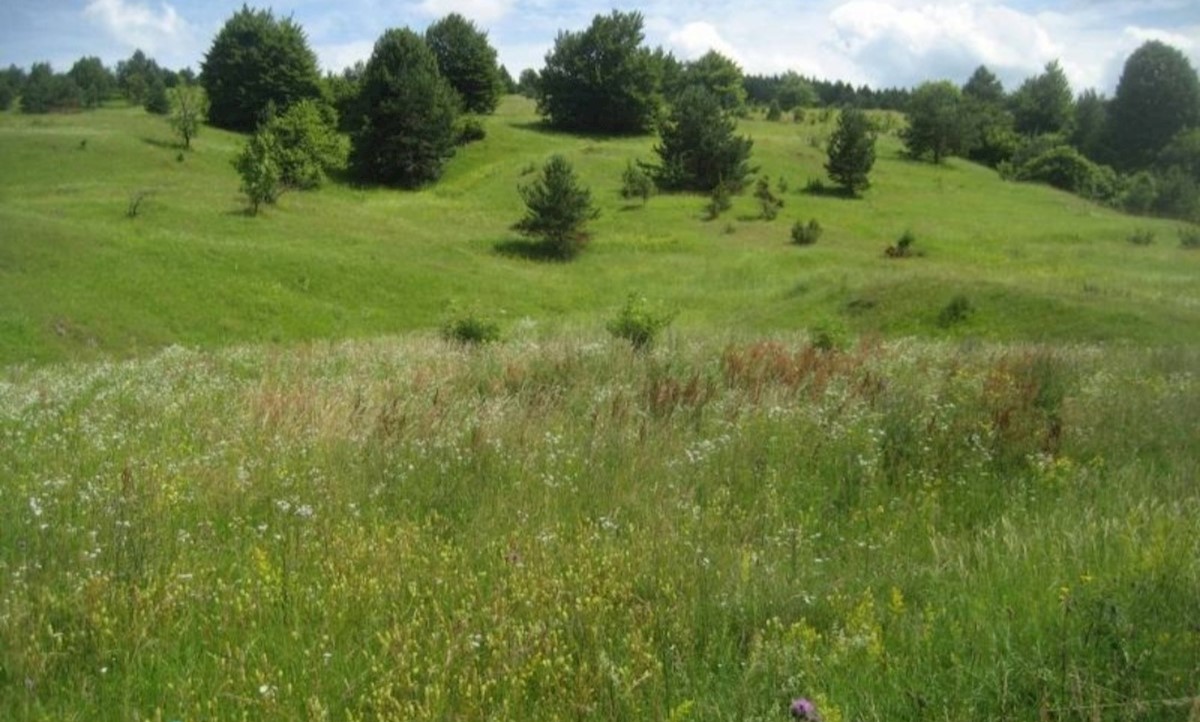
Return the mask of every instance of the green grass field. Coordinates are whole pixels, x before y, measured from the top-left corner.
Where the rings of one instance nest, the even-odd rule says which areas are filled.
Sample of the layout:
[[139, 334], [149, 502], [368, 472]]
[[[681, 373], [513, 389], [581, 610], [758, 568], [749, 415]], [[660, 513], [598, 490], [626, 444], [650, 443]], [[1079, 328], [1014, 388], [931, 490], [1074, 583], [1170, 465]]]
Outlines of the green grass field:
[[[1123, 216], [1047, 188], [1003, 183], [990, 171], [955, 160], [941, 168], [902, 160], [895, 137], [882, 137], [873, 188], [859, 201], [800, 193], [820, 172], [827, 125], [744, 121], [763, 171], [791, 186], [779, 219], [759, 222], [747, 196], [723, 219], [706, 223], [699, 196], [661, 196], [627, 209], [616, 192], [627, 159], [650, 159], [652, 139], [588, 139], [540, 131], [528, 102], [510, 98], [487, 123], [488, 139], [462, 150], [438, 185], [415, 194], [334, 184], [247, 217], [230, 161], [241, 139], [207, 128], [181, 161], [164, 122], [124, 107], [71, 116], [0, 115], [0, 720], [202, 720], [784, 721], [791, 698], [811, 697], [827, 722], [1200, 721], [1200, 253], [1179, 248], [1177, 224]], [[524, 171], [556, 151], [567, 154], [602, 206], [592, 246], [570, 264], [535, 261], [510, 252]], [[603, 328], [632, 291], [679, 313], [674, 327], [646, 353], [608, 336]], [[450, 303], [502, 318], [505, 341], [475, 348], [436, 338]], [[815, 247], [790, 245], [790, 225], [816, 217], [826, 232]], [[923, 256], [896, 261], [883, 253], [907, 229]], [[975, 313], [945, 327], [940, 312], [961, 294]], [[842, 344], [814, 346], [813, 328], [831, 329]], [[131, 196], [149, 190], [136, 219], [125, 217]], [[1156, 233], [1149, 247], [1128, 242], [1139, 229]]]
[[[691, 195], [655, 197], [646, 208], [628, 207], [617, 194], [621, 172], [629, 158], [652, 159], [652, 139], [593, 139], [543, 132], [529, 102], [511, 97], [487, 123], [488, 139], [461, 150], [438, 185], [417, 193], [332, 186], [318, 192], [288, 194], [259, 218], [246, 217], [231, 159], [241, 139], [207, 128], [181, 162], [166, 123], [137, 109], [112, 109], [72, 116], [0, 117], [0, 363], [135, 355], [173, 344], [215, 348], [233, 343], [359, 337], [435, 328], [451, 302], [485, 308], [522, 327], [534, 326], [552, 335], [561, 329], [598, 328], [632, 291], [680, 311], [677, 328], [705, 333], [768, 332], [832, 325], [856, 334], [975, 337], [994, 340], [1116, 340], [1156, 344], [1194, 341], [1200, 325], [1200, 255], [1179, 249], [1176, 224], [1123, 216], [1045, 187], [1002, 183], [991, 170], [954, 160], [942, 168], [903, 160], [895, 137], [881, 137], [872, 188], [861, 201], [804, 195], [806, 181], [824, 176], [822, 143], [830, 125], [746, 121], [743, 130], [755, 139], [754, 162], [773, 178], [786, 177], [790, 188], [781, 217], [772, 222], [749, 220], [757, 211], [748, 195], [718, 222], [703, 221], [703, 198]], [[518, 238], [508, 229], [523, 213], [517, 185], [532, 178], [521, 173], [556, 152], [566, 153], [602, 208], [592, 247], [574, 264], [541, 263], [497, 251]], [[957, 294], [965, 294], [977, 313], [948, 332], [937, 324], [938, 312]], [[826, 229], [819, 245], [804, 249], [788, 243], [792, 221], [812, 218]], [[923, 258], [892, 262], [882, 254], [906, 229], [915, 233]], [[1156, 244], [1138, 248], [1126, 240], [1138, 228], [1155, 231]], [[126, 218], [130, 197], [150, 190], [137, 219]]]

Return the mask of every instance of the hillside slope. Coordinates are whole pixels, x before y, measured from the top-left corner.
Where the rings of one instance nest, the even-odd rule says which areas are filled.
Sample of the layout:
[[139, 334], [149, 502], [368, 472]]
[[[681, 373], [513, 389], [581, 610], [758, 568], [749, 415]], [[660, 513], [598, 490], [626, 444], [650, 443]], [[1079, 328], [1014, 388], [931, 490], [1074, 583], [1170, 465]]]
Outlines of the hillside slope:
[[[676, 328], [707, 333], [769, 332], [829, 325], [860, 333], [1022, 340], [1117, 340], [1156, 344], [1195, 341], [1200, 327], [1200, 255], [1179, 249], [1174, 224], [1126, 217], [1050, 189], [1002, 182], [992, 171], [956, 160], [940, 168], [904, 160], [894, 134], [881, 137], [872, 188], [861, 201], [803, 194], [806, 181], [821, 177], [828, 123], [742, 123], [763, 173], [787, 179], [786, 207], [775, 222], [754, 221], [755, 203], [747, 194], [718, 222], [703, 221], [703, 198], [689, 195], [654, 197], [646, 208], [628, 207], [617, 194], [621, 170], [630, 158], [652, 159], [653, 138], [585, 138], [542, 131], [528, 101], [510, 97], [486, 122], [488, 139], [461, 150], [438, 185], [416, 193], [333, 185], [318, 192], [289, 194], [258, 218], [246, 216], [231, 161], [241, 138], [206, 127], [190, 153], [179, 153], [164, 122], [137, 109], [111, 108], [81, 115], [38, 117], [0, 114], [0, 363], [138, 354], [174, 343], [208, 347], [244, 342], [369, 336], [435, 327], [450, 302], [487, 308], [537, 334], [568, 328], [598, 328], [631, 291], [681, 310]], [[517, 187], [550, 153], [566, 153], [602, 207], [591, 248], [573, 264], [545, 263], [504, 252], [517, 238], [509, 227], [523, 212]], [[788, 243], [791, 223], [812, 218], [826, 229], [819, 245], [803, 249]], [[948, 330], [937, 323], [939, 311], [957, 294], [965, 295], [976, 312]], [[898, 261], [885, 259], [883, 249], [910, 228], [923, 257]], [[1135, 248], [1126, 238], [1142, 227], [1156, 232], [1155, 245]], [[136, 219], [125, 215], [132, 197], [148, 192]]]

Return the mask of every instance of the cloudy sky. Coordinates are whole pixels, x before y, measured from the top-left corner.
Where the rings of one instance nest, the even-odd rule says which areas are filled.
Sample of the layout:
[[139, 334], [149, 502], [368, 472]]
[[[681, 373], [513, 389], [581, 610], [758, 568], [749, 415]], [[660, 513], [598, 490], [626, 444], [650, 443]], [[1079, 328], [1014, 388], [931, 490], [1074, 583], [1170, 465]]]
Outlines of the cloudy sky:
[[[738, 61], [748, 73], [777, 73], [791, 68], [806, 75], [875, 86], [910, 86], [923, 80], [947, 78], [962, 83], [977, 64], [987, 64], [1010, 88], [1058, 58], [1077, 91], [1093, 86], [1111, 94], [1127, 54], [1147, 39], [1160, 39], [1184, 51], [1200, 68], [1200, 0], [801, 0], [687, 1], [645, 0], [617, 6], [586, 0], [283, 0], [273, 4], [251, 3], [300, 22], [324, 68], [337, 70], [369, 55], [374, 41], [385, 28], [407, 26], [419, 31], [448, 12], [461, 12], [485, 31], [514, 76], [525, 67], [539, 68], [558, 31], [584, 29], [594, 15], [615, 9], [640, 11], [644, 15], [648, 43], [668, 48], [682, 59], [692, 59], [713, 47]], [[198, 67], [216, 31], [244, 0], [5, 0], [0, 27], [0, 67], [46, 60], [64, 70], [81, 55], [97, 55], [110, 65], [139, 48], [168, 68]]]

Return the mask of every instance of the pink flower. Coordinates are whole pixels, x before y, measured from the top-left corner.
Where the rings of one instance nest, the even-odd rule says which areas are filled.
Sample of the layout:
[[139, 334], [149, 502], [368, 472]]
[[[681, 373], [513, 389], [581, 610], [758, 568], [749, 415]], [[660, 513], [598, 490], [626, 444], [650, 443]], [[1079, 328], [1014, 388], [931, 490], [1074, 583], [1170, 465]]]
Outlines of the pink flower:
[[813, 702], [806, 698], [797, 698], [792, 701], [789, 710], [792, 716], [799, 720], [806, 720], [812, 722], [820, 721], [820, 717]]

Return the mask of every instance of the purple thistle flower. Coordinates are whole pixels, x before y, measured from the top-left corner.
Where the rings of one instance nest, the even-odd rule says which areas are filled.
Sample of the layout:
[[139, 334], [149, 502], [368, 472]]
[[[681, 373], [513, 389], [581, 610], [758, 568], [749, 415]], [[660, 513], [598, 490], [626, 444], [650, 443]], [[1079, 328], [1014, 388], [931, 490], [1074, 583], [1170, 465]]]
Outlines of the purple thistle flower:
[[820, 717], [813, 702], [806, 698], [797, 698], [792, 701], [789, 710], [793, 718], [800, 720], [806, 720], [812, 722], [820, 721]]

